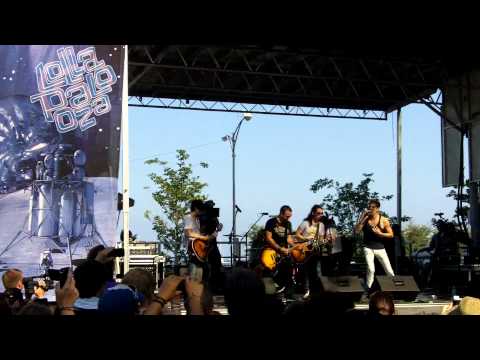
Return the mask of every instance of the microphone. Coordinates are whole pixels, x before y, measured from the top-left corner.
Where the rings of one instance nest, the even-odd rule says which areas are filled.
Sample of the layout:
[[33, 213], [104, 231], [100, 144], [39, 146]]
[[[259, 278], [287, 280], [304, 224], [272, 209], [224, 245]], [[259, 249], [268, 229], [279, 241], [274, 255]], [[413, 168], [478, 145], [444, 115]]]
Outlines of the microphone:
[[243, 211], [236, 205], [235, 204], [236, 210], [240, 213]]
[[270, 214], [267, 212], [261, 212], [263, 213], [259, 213], [264, 216], [266, 216]]

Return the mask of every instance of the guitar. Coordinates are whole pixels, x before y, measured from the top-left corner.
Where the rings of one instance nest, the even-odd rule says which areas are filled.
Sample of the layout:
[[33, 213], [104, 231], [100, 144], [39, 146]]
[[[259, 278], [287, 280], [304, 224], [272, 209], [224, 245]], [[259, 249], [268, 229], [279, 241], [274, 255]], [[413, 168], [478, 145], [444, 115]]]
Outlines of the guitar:
[[189, 246], [190, 250], [200, 262], [204, 263], [207, 259], [210, 251], [210, 242], [211, 241], [207, 240], [194, 239], [189, 242]]
[[291, 249], [291, 256], [295, 263], [304, 263], [313, 253], [322, 251], [322, 247], [330, 246], [330, 240], [324, 239], [316, 240], [312, 239], [305, 242], [297, 244]]
[[329, 252], [333, 241], [335, 240], [335, 236], [328, 231], [327, 236], [317, 236], [317, 238], [311, 239], [301, 243], [298, 243], [291, 248], [290, 254], [294, 262], [298, 264], [301, 264], [307, 261], [310, 256], [314, 253], [321, 253], [324, 248], [327, 248], [327, 252]]
[[[197, 259], [201, 262], [206, 262], [209, 254], [212, 248], [211, 246], [212, 242], [215, 243], [216, 238], [209, 240], [205, 240], [195, 239], [190, 241], [188, 246], [190, 252], [194, 254]], [[207, 225], [201, 227], [200, 234], [213, 234], [214, 232], [218, 232], [222, 230], [223, 224], [219, 223], [216, 219], [213, 222], [211, 221], [206, 224]]]
[[300, 243], [292, 246], [288, 249], [288, 255], [284, 255], [278, 252], [270, 247], [265, 247], [262, 251], [260, 255], [260, 261], [263, 266], [270, 271], [274, 271], [280, 262], [286, 258], [291, 256], [295, 262], [301, 262], [300, 258], [301, 254], [303, 254], [306, 247], [307, 242], [304, 243]]
[[278, 265], [279, 262], [283, 259], [287, 257], [286, 255], [283, 255], [279, 253], [275, 250], [269, 247], [265, 247], [262, 251], [260, 255], [260, 261], [263, 266], [267, 269], [271, 271], [274, 271]]

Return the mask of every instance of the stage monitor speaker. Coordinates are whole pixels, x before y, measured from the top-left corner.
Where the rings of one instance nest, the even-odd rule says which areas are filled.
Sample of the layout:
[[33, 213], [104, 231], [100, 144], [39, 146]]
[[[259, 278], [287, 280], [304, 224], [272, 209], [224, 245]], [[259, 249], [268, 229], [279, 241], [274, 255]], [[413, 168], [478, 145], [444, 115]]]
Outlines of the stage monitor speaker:
[[388, 276], [376, 276], [376, 286], [379, 290], [384, 292], [388, 292], [392, 295], [395, 300], [404, 300], [411, 301], [415, 300], [416, 296], [420, 291], [413, 277], [414, 276], [396, 276], [392, 278]]
[[340, 293], [350, 296], [355, 301], [359, 301], [361, 298], [364, 291], [361, 283], [359, 278], [355, 276], [343, 276], [331, 277], [321, 276], [320, 279], [323, 290], [331, 292]]

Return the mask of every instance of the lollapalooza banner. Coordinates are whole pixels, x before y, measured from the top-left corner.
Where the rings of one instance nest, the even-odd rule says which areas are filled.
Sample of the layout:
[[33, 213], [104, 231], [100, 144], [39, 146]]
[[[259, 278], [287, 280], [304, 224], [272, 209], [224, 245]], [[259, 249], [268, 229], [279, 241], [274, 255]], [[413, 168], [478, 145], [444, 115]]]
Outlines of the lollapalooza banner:
[[69, 265], [70, 258], [84, 258], [90, 248], [100, 244], [110, 246], [116, 243], [117, 197], [117, 186], [119, 165], [124, 47], [120, 45], [49, 45], [0, 46], [0, 273], [8, 267], [17, 267], [24, 271], [26, 276], [39, 276], [48, 268], [60, 268]]

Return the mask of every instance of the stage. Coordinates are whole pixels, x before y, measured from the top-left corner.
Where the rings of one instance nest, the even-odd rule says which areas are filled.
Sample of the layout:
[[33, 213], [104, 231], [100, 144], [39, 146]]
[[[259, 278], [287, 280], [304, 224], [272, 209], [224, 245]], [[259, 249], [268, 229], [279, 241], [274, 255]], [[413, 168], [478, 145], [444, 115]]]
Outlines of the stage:
[[[449, 300], [437, 300], [437, 299], [426, 302], [417, 300], [423, 295], [419, 293], [419, 297], [413, 302], [395, 301], [395, 305], [396, 315], [441, 315], [443, 308], [449, 304]], [[172, 302], [168, 302], [162, 315], [187, 315], [182, 300], [173, 300]], [[223, 296], [214, 296], [214, 306], [213, 310], [217, 312], [221, 315], [229, 315], [225, 305]], [[357, 310], [364, 311], [368, 311], [368, 300], [362, 299], [361, 301], [356, 303], [354, 308]], [[301, 295], [296, 295], [295, 297], [297, 301], [303, 301]], [[292, 302], [290, 300], [287, 305]]]

